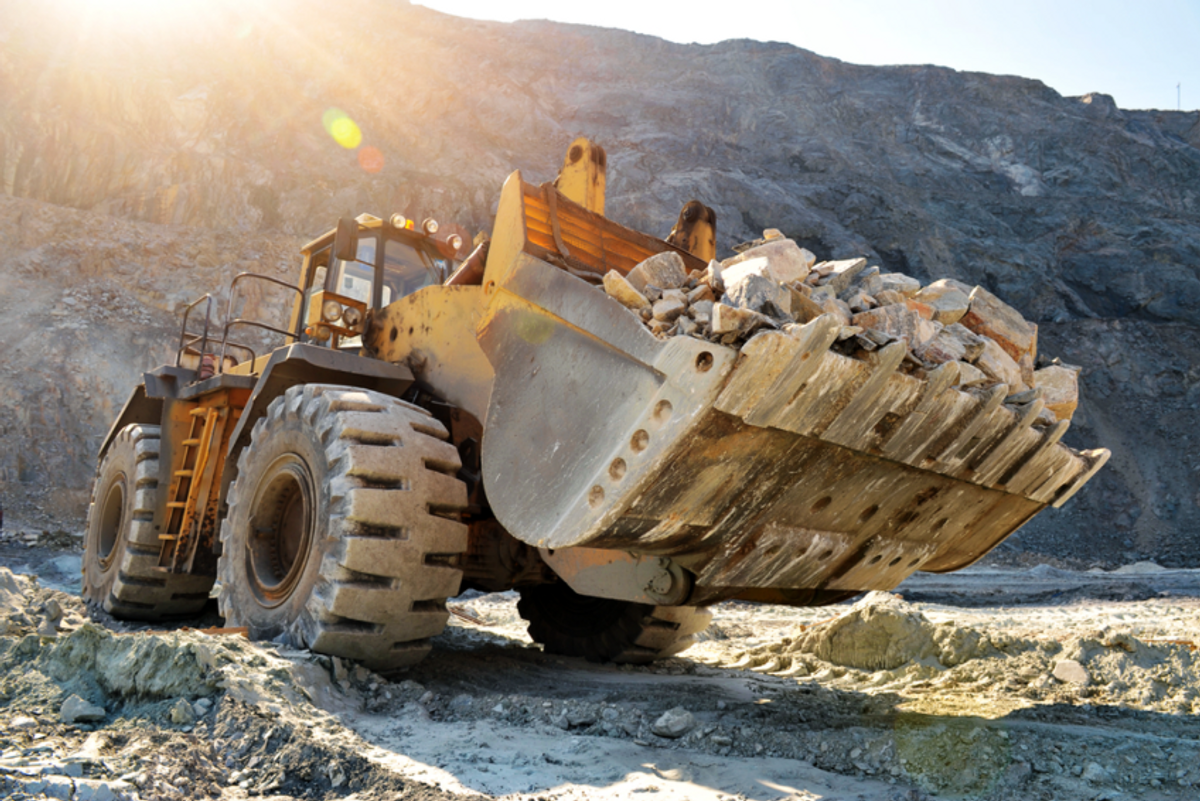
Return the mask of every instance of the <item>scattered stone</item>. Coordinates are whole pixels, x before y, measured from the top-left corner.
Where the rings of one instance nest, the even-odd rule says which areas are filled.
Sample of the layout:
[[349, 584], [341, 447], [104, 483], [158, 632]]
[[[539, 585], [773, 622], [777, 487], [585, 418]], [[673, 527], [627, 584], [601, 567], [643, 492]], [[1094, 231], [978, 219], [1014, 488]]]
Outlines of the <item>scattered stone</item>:
[[693, 289], [687, 295], [687, 303], [692, 304], [704, 301], [713, 301], [716, 299], [712, 288], [707, 284], [701, 283]]
[[942, 328], [930, 341], [915, 351], [919, 357], [934, 364], [940, 364], [952, 361], [974, 362], [984, 350], [985, 344], [982, 338], [960, 324], [956, 323]]
[[9, 727], [13, 729], [27, 729], [37, 727], [37, 721], [34, 717], [20, 715], [13, 718], [9, 723]]
[[611, 270], [604, 276], [603, 285], [606, 293], [628, 308], [639, 311], [650, 306], [648, 299], [640, 292], [623, 276], [615, 270]]
[[875, 308], [878, 304], [875, 299], [859, 288], [853, 288], [843, 295], [840, 299], [844, 301], [852, 312], [857, 313], [866, 311]]
[[664, 297], [653, 304], [653, 316], [655, 320], [669, 323], [672, 322], [681, 316], [687, 308], [686, 301], [682, 301], [675, 299], [669, 299]]
[[580, 728], [590, 726], [597, 722], [597, 717], [594, 711], [588, 708], [582, 708], [573, 710], [567, 713], [567, 719], [571, 728]]
[[88, 779], [76, 779], [75, 784], [75, 792], [74, 801], [114, 801], [131, 797], [136, 790], [135, 786], [127, 782], [118, 780], [112, 781]]
[[746, 274], [757, 274], [766, 276], [781, 284], [805, 280], [816, 260], [814, 255], [806, 249], [800, 247], [791, 239], [779, 238], [765, 242], [721, 263], [726, 287]]
[[958, 323], [967, 312], [970, 304], [970, 295], [974, 288], [952, 279], [940, 279], [921, 289], [912, 298], [931, 307], [933, 311], [933, 319], [946, 325]]
[[711, 287], [714, 293], [723, 293], [725, 288], [722, 269], [720, 263], [713, 259], [707, 266], [700, 280]]
[[196, 719], [196, 716], [192, 706], [186, 699], [181, 698], [169, 709], [169, 717], [172, 723], [179, 725], [185, 725], [193, 723]]
[[789, 291], [778, 283], [757, 273], [751, 273], [735, 278], [729, 278], [730, 271], [726, 272], [726, 290], [724, 301], [729, 305], [762, 313], [775, 318], [790, 317], [791, 305], [791, 296]]
[[650, 257], [633, 268], [626, 277], [629, 283], [636, 289], [644, 294], [646, 285], [650, 284], [661, 289], [673, 289], [685, 286], [688, 278], [682, 258], [679, 254], [673, 251], [667, 251]]
[[847, 289], [851, 283], [867, 266], [867, 261], [864, 257], [846, 260], [824, 262], [816, 267], [825, 275], [822, 286], [827, 286], [831, 288], [834, 295], [839, 295]]
[[107, 714], [104, 708], [91, 703], [74, 694], [65, 699], [60, 708], [59, 715], [63, 723], [89, 722], [103, 720]]
[[1024, 391], [1008, 395], [1004, 400], [1004, 404], [1019, 405], [1024, 405], [1032, 402], [1038, 398], [1042, 397], [1042, 393], [1036, 389], [1029, 389]]
[[675, 707], [663, 713], [652, 725], [652, 732], [658, 736], [673, 739], [681, 738], [695, 727], [696, 721], [693, 715], [683, 707]]
[[44, 609], [47, 619], [56, 623], [62, 619], [64, 612], [57, 600], [52, 598], [46, 601]]
[[1083, 770], [1081, 777], [1088, 782], [1097, 783], [1107, 783], [1110, 779], [1110, 772], [1096, 762], [1089, 762]]
[[905, 297], [915, 295], [921, 288], [920, 282], [916, 279], [901, 273], [887, 273], [868, 276], [861, 281], [863, 288], [869, 295], [876, 295], [884, 291], [894, 291]]
[[820, 305], [824, 313], [836, 315], [841, 320], [843, 325], [848, 325], [851, 321], [853, 313], [848, 304], [837, 298], [826, 298]]
[[794, 288], [789, 288], [792, 315], [799, 323], [805, 323], [817, 318], [826, 312], [822, 305], [813, 300], [810, 296]]
[[1034, 386], [1042, 390], [1046, 408], [1054, 414], [1057, 420], [1071, 420], [1078, 403], [1078, 369], [1060, 365], [1052, 365], [1035, 372], [1033, 378]]
[[838, 341], [843, 341], [859, 334], [863, 333], [863, 328], [856, 326], [842, 326], [837, 337]]
[[990, 380], [985, 373], [973, 364], [964, 362], [960, 362], [958, 366], [959, 372], [959, 377], [958, 386], [963, 387], [969, 387], [981, 385], [986, 383]]
[[993, 340], [1016, 362], [1024, 355], [1036, 356], [1037, 326], [1026, 321], [1020, 313], [981, 287], [975, 287], [971, 293], [969, 309], [960, 322], [969, 329]]
[[891, 305], [859, 313], [852, 317], [852, 324], [865, 329], [873, 329], [887, 334], [894, 339], [904, 339], [910, 349], [916, 350], [922, 348], [936, 336], [939, 330], [939, 325], [924, 319], [904, 306]]
[[1019, 392], [1028, 388], [1022, 379], [1020, 369], [1016, 362], [993, 340], [985, 337], [983, 350], [975, 361], [976, 366], [995, 381], [1007, 384], [1011, 392]]
[[711, 328], [714, 334], [748, 334], [764, 327], [774, 327], [773, 322], [765, 315], [750, 309], [732, 307], [724, 303], [718, 303], [713, 306], [711, 322]]
[[1090, 682], [1090, 676], [1086, 669], [1077, 660], [1059, 660], [1053, 668], [1052, 675], [1061, 682], [1087, 686]]

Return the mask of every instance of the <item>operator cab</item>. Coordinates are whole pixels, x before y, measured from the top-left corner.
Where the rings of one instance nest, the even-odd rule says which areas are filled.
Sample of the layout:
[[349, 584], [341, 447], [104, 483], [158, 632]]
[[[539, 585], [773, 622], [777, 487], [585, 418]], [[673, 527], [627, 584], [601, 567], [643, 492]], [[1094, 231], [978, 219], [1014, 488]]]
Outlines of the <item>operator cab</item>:
[[443, 239], [434, 238], [439, 226], [432, 220], [426, 220], [418, 230], [413, 222], [398, 214], [385, 221], [365, 214], [356, 219], [342, 218], [337, 229], [305, 247], [303, 311], [293, 321], [293, 326], [302, 340], [339, 348], [357, 348], [361, 346], [361, 335], [368, 310], [380, 309], [423, 288], [442, 284], [457, 268], [459, 261], [456, 256], [463, 243], [457, 233]]

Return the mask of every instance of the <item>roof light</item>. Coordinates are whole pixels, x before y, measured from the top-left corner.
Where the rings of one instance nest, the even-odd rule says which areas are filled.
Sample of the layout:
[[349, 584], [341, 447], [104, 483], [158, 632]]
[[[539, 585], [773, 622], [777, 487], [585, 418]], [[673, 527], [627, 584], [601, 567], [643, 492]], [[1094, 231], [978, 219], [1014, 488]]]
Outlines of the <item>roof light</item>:
[[439, 226], [436, 220], [432, 218], [426, 218], [422, 225], [423, 231], [428, 235], [432, 235], [437, 233]]

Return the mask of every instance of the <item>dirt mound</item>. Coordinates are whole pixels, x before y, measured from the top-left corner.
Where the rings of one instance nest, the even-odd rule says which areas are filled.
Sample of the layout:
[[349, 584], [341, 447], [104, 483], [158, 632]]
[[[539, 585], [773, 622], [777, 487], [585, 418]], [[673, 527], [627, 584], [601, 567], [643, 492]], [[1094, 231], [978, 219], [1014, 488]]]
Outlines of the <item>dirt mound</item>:
[[271, 643], [251, 643], [239, 635], [184, 631], [116, 633], [85, 619], [81, 601], [0, 568], [0, 751], [0, 795], [184, 799], [222, 797], [231, 786], [241, 793], [325, 799], [355, 792], [409, 798], [446, 798], [446, 794], [401, 779], [361, 757], [362, 743], [342, 726], [334, 714], [362, 710], [374, 690], [385, 692], [386, 681], [361, 668], [305, 651], [286, 651]]
[[985, 635], [968, 627], [934, 624], [918, 609], [895, 595], [873, 591], [842, 615], [809, 628], [791, 642], [787, 652], [810, 655], [829, 664], [863, 670], [892, 670], [909, 663], [925, 663], [951, 667], [995, 649]]
[[933, 625], [918, 611], [895, 596], [874, 591], [855, 604], [849, 612], [825, 623], [811, 627], [795, 640], [791, 651], [810, 654], [831, 664], [867, 670], [896, 668], [906, 663], [931, 658], [937, 651]]

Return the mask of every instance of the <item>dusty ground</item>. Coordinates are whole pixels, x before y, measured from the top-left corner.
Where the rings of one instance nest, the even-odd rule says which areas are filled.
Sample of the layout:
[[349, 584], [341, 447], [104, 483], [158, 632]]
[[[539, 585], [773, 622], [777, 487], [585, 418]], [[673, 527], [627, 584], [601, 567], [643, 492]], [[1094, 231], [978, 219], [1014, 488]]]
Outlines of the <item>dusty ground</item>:
[[[722, 604], [702, 642], [680, 657], [646, 668], [602, 666], [544, 655], [527, 641], [511, 593], [454, 600], [452, 624], [428, 661], [389, 681], [339, 661], [240, 638], [185, 630], [152, 633], [88, 613], [77, 600], [78, 554], [72, 537], [0, 538], [0, 589], [0, 795], [16, 798], [300, 798], [725, 799], [1194, 799], [1200, 790], [1200, 683], [1191, 642], [1200, 642], [1200, 571], [1163, 570], [1147, 563], [1113, 572], [975, 569], [950, 576], [917, 576], [892, 595], [876, 594], [851, 605], [809, 610]], [[72, 695], [103, 707], [96, 721], [64, 723], [61, 706]], [[661, 736], [671, 709], [681, 737]], [[191, 625], [220, 624], [214, 614]]]

